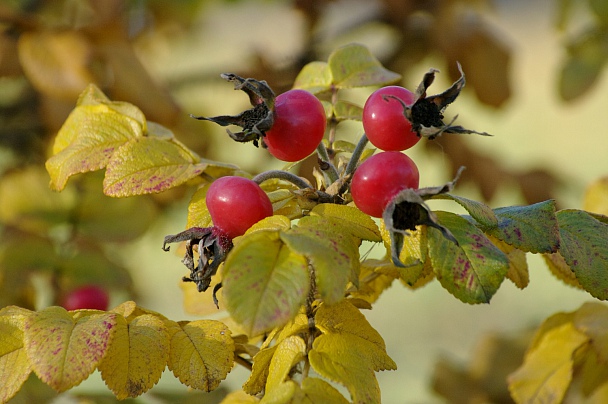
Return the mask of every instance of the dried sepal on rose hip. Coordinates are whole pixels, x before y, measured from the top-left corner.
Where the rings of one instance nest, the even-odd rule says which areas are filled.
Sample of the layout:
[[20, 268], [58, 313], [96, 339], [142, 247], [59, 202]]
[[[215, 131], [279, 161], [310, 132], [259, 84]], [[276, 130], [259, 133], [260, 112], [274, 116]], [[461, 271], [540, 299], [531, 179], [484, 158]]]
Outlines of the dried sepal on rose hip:
[[458, 69], [461, 75], [459, 79], [454, 82], [452, 86], [442, 93], [430, 96], [426, 95], [427, 90], [433, 82], [436, 74], [439, 70], [432, 68], [424, 75], [423, 79], [415, 91], [415, 101], [409, 106], [396, 97], [396, 99], [402, 103], [404, 110], [404, 114], [408, 120], [412, 123], [412, 128], [420, 137], [424, 137], [430, 140], [434, 139], [443, 133], [458, 134], [476, 134], [486, 136], [491, 136], [489, 133], [467, 129], [461, 126], [452, 124], [457, 119], [457, 115], [447, 124], [443, 122], [445, 108], [457, 98], [465, 84], [466, 80], [460, 64], [458, 64]]
[[445, 238], [453, 242], [458, 245], [459, 243], [450, 231], [450, 230], [438, 223], [436, 216], [425, 201], [436, 195], [451, 192], [465, 167], [461, 167], [452, 181], [437, 187], [429, 187], [417, 189], [408, 188], [401, 191], [389, 202], [384, 211], [382, 217], [386, 228], [389, 233], [391, 244], [391, 256], [394, 266], [405, 267], [405, 265], [400, 261], [399, 256], [404, 244], [404, 237], [409, 235], [408, 230], [415, 231], [417, 226], [422, 225], [433, 227], [439, 230]]
[[[206, 206], [214, 226], [210, 227], [193, 227], [174, 235], [169, 235], [164, 238], [163, 251], [169, 251], [167, 244], [186, 241], [186, 252], [182, 262], [190, 271], [190, 277], [184, 277], [183, 281], [196, 283], [199, 292], [204, 292], [209, 288], [211, 280], [233, 246], [232, 239], [243, 234], [255, 223], [273, 214], [273, 208], [269, 198], [256, 182], [246, 178], [234, 176], [226, 176], [215, 180], [210, 186], [206, 194]], [[213, 293], [213, 301], [217, 305], [216, 291], [222, 286], [219, 282], [215, 287]], [[195, 251], [199, 257], [195, 265]]]
[[324, 136], [326, 125], [326, 117], [325, 110], [321, 102], [310, 92], [300, 89], [292, 89], [275, 97], [274, 92], [265, 81], [260, 81], [250, 78], [245, 79], [233, 74], [221, 74], [222, 78], [235, 83], [235, 89], [244, 91], [248, 94], [252, 108], [234, 116], [225, 115], [213, 117], [191, 116], [196, 119], [212, 121], [222, 126], [236, 125], [242, 128], [242, 132], [234, 133], [229, 130], [226, 131], [232, 139], [239, 142], [247, 142], [252, 141], [256, 148], [261, 143], [262, 147], [267, 148], [272, 155], [282, 161], [293, 162], [301, 160], [314, 152]]
[[257, 148], [259, 139], [273, 126], [274, 120], [274, 111], [275, 93], [268, 85], [266, 81], [260, 81], [250, 78], [243, 78], [237, 75], [230, 73], [225, 73], [220, 75], [221, 78], [234, 83], [234, 89], [244, 91], [249, 97], [252, 108], [234, 116], [224, 115], [212, 117], [208, 117], [189, 115], [197, 120], [205, 120], [213, 122], [222, 126], [236, 125], [242, 128], [242, 132], [234, 133], [227, 129], [228, 135], [234, 140], [238, 142], [247, 142], [252, 141]]

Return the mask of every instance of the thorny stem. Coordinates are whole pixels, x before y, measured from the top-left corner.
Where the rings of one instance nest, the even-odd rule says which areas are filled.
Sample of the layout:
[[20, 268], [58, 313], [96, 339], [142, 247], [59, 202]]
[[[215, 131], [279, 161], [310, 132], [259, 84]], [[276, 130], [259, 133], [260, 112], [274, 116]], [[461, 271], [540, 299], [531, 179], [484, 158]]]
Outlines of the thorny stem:
[[267, 180], [275, 178], [284, 180], [289, 182], [295, 185], [301, 189], [312, 188], [310, 184], [304, 179], [292, 173], [286, 171], [280, 170], [272, 170], [263, 172], [255, 176], [252, 180], [258, 184], [258, 185]]
[[306, 305], [306, 313], [308, 321], [308, 332], [306, 344], [306, 353], [304, 365], [302, 372], [303, 379], [307, 378], [310, 370], [310, 363], [308, 355], [312, 348], [314, 342], [316, 331], [316, 327], [314, 317], [313, 303], [315, 302], [316, 286], [314, 268], [309, 264], [309, 273], [311, 282], [310, 285], [310, 290], [307, 298]]
[[320, 142], [316, 149], [320, 159], [325, 163], [327, 163], [327, 168], [323, 170], [324, 174], [326, 175], [329, 180], [329, 184], [333, 183], [339, 179], [339, 175], [334, 165], [331, 163], [329, 155], [325, 146], [323, 142]]

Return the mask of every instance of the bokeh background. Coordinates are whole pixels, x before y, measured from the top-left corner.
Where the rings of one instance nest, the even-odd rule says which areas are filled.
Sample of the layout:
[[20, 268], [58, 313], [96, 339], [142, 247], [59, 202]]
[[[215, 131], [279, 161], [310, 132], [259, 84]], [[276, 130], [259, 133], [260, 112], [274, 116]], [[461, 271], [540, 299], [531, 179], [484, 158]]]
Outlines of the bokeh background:
[[[234, 163], [253, 173], [283, 166], [262, 150], [229, 141], [223, 128], [188, 118], [188, 114], [211, 116], [236, 113], [247, 107], [247, 98], [218, 77], [223, 71], [267, 80], [277, 93], [289, 89], [300, 67], [313, 60], [324, 60], [335, 47], [352, 42], [364, 43], [390, 69], [404, 75], [401, 84], [413, 90], [430, 66], [442, 71], [431, 89], [442, 91], [457, 77], [456, 60], [463, 64], [468, 86], [447, 112], [466, 127], [493, 133], [494, 137], [448, 137], [416, 146], [409, 154], [421, 169], [421, 187], [446, 183], [461, 164], [468, 167], [455, 193], [498, 207], [555, 198], [561, 208], [582, 208], [586, 186], [608, 174], [608, 131], [605, 117], [608, 106], [608, 75], [604, 66], [608, 57], [608, 1], [540, 0], [533, 1], [449, 0], [416, 1], [412, 0], [186, 0], [175, 2], [156, 0], [1, 0], [0, 5], [0, 305], [16, 304], [33, 309], [60, 302], [61, 296], [80, 284], [96, 282], [109, 288], [115, 305], [129, 298], [174, 320], [200, 318], [210, 304], [210, 295], [189, 295], [189, 307], [184, 307], [184, 286], [178, 281], [186, 273], [178, 255], [161, 251], [162, 238], [185, 228], [187, 203], [193, 189], [182, 187], [167, 193], [118, 201], [102, 196], [99, 176], [89, 175], [72, 180], [63, 194], [50, 193], [44, 166], [53, 138], [88, 82], [96, 82], [111, 99], [131, 102], [141, 108], [148, 118], [172, 129], [181, 140], [203, 157]], [[517, 348], [510, 354], [497, 340], [514, 338], [512, 343], [553, 312], [573, 310], [593, 297], [560, 282], [550, 274], [541, 258], [529, 255], [530, 285], [522, 291], [506, 280], [489, 305], [468, 306], [455, 299], [436, 282], [414, 291], [395, 283], [365, 315], [385, 339], [389, 355], [397, 362], [399, 370], [377, 374], [385, 403], [426, 403], [457, 402], [455, 397], [443, 398], [436, 392], [472, 365], [475, 353], [498, 346], [506, 350], [502, 358], [519, 359]], [[182, 402], [186, 390], [168, 372], [152, 392], [138, 402]], [[240, 387], [248, 373], [237, 367], [217, 394], [195, 396], [198, 402], [217, 402], [222, 393]], [[57, 397], [35, 385], [13, 400], [76, 402], [74, 396]], [[96, 373], [71, 394], [108, 393]], [[363, 132], [357, 122], [342, 125], [337, 136], [354, 142]], [[373, 88], [343, 94], [362, 105]], [[453, 205], [437, 203], [432, 207], [460, 212]], [[198, 315], [191, 312], [196, 299], [201, 301]], [[311, 165], [303, 164], [299, 171], [306, 176]], [[225, 312], [211, 313], [210, 318], [223, 318]], [[377, 246], [369, 254], [381, 254]], [[111, 399], [97, 396], [95, 402]]]

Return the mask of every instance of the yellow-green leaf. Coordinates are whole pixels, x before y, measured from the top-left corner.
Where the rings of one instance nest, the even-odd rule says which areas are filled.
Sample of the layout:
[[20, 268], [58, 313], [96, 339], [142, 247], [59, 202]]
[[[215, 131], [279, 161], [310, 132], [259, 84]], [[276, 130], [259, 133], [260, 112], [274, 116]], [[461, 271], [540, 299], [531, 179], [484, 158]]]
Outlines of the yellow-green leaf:
[[127, 142], [115, 151], [107, 165], [106, 175], [104, 179], [104, 194], [112, 196], [121, 197], [152, 193], [158, 193], [181, 184], [201, 174], [208, 165], [201, 163], [197, 163], [188, 150], [176, 143], [153, 137], [140, 137]]
[[298, 336], [291, 336], [279, 343], [270, 362], [268, 376], [266, 384], [266, 393], [276, 388], [285, 381], [293, 367], [304, 358], [306, 350], [306, 344], [302, 338]]
[[280, 239], [278, 232], [268, 231], [260, 231], [243, 236], [229, 253], [223, 268], [223, 293], [228, 311], [249, 335], [256, 335], [286, 323], [295, 316], [308, 293], [310, 283], [307, 260], [303, 255], [295, 252]]
[[15, 395], [21, 388], [23, 384], [28, 378], [32, 370], [31, 365], [24, 347], [24, 330], [27, 317], [33, 313], [28, 310], [13, 306], [9, 306], [0, 309], [0, 402], [5, 403]]
[[210, 320], [199, 320], [190, 322], [184, 321], [172, 324], [175, 329], [171, 337], [168, 367], [180, 381], [188, 387], [209, 392], [215, 389], [226, 377], [233, 365], [234, 353], [234, 342], [231, 337], [230, 331], [226, 325], [218, 321]]
[[351, 120], [362, 121], [363, 108], [358, 105], [345, 100], [338, 100], [333, 107], [334, 114], [337, 121]]
[[430, 260], [436, 275], [442, 286], [460, 300], [467, 303], [488, 303], [497, 290], [504, 279], [509, 267], [508, 257], [501, 251], [474, 225], [461, 216], [447, 212], [436, 212], [440, 224], [450, 230], [457, 241], [459, 245], [448, 239], [438, 230], [434, 228], [427, 228], [427, 234]]
[[[425, 264], [428, 260], [427, 232], [426, 227], [421, 227], [419, 225], [415, 231], [408, 231], [409, 236], [403, 237], [403, 245], [399, 254], [399, 260], [405, 267], [397, 267], [390, 261], [384, 261], [377, 267], [377, 271], [386, 274], [394, 274], [402, 280], [406, 285], [411, 286], [415, 285], [424, 274]], [[387, 259], [390, 259], [391, 244], [390, 235], [382, 221], [381, 226], [382, 238], [388, 255]]]
[[130, 140], [142, 136], [143, 129], [140, 123], [128, 116], [120, 114], [105, 104], [97, 105], [84, 105], [76, 107], [69, 116], [57, 135], [53, 151], [54, 155], [46, 162], [46, 168], [51, 178], [51, 188], [55, 190], [63, 190], [69, 178], [75, 174], [98, 170], [106, 167], [116, 150]]
[[480, 202], [457, 196], [446, 193], [440, 193], [432, 197], [432, 199], [446, 199], [455, 201], [468, 211], [472, 218], [478, 222], [482, 227], [489, 228], [495, 228], [498, 224], [498, 220], [493, 210], [488, 206]]
[[333, 404], [348, 404], [348, 400], [336, 389], [324, 380], [312, 377], [307, 377], [302, 382], [302, 390], [309, 401], [303, 401], [306, 403], [310, 402], [312, 404], [318, 403]]
[[332, 204], [319, 204], [312, 209], [309, 215], [315, 215], [327, 218], [339, 220], [342, 225], [345, 226], [347, 231], [354, 236], [360, 239], [378, 242], [382, 241], [380, 231], [376, 223], [367, 215], [363, 213], [358, 209], [351, 206]]
[[333, 83], [339, 88], [348, 88], [372, 86], [380, 86], [394, 83], [400, 80], [401, 76], [383, 67], [381, 63], [371, 53], [365, 46], [358, 44], [350, 44], [334, 50], [328, 59], [328, 63], [333, 79]]
[[547, 332], [540, 343], [531, 351], [527, 352], [523, 365], [508, 377], [509, 390], [517, 403], [560, 403], [566, 392], [572, 379], [574, 352], [589, 340], [587, 336], [576, 330], [572, 323], [566, 323]]
[[116, 396], [119, 400], [136, 397], [147, 391], [157, 383], [167, 364], [169, 348], [168, 332], [163, 320], [154, 314], [144, 314], [134, 318], [127, 323], [126, 318], [117, 315], [117, 322], [116, 333], [106, 356], [99, 366], [102, 377], [108, 387]]
[[331, 89], [332, 79], [331, 72], [327, 63], [319, 61], [313, 61], [304, 66], [296, 78], [293, 87], [294, 88], [307, 90], [313, 94], [317, 94]]
[[253, 225], [247, 230], [245, 234], [249, 234], [254, 232], [263, 231], [272, 231], [287, 230], [291, 227], [291, 223], [290, 219], [285, 216], [275, 214], [259, 221]]
[[346, 285], [351, 278], [355, 283], [358, 279], [359, 257], [358, 246], [352, 237], [344, 233], [345, 229], [337, 229], [337, 222], [332, 222], [323, 218], [309, 216], [301, 219], [299, 225], [286, 232], [281, 232], [281, 238], [290, 249], [308, 258], [315, 272], [317, 290], [323, 300], [330, 304], [336, 303], [344, 298]]
[[213, 224], [208, 210], [206, 206], [206, 194], [211, 183], [208, 183], [198, 188], [191, 198], [188, 207], [187, 223], [186, 228], [197, 227], [211, 227]]
[[58, 391], [64, 391], [79, 384], [92, 373], [105, 356], [116, 328], [117, 322], [117, 315], [112, 313], [104, 313], [97, 311], [78, 311], [69, 313], [63, 308], [53, 306], [27, 316], [24, 335], [25, 347], [33, 369], [40, 379]]
[[[359, 298], [373, 304], [379, 297], [383, 291], [390, 287], [397, 276], [398, 268], [392, 266], [392, 263], [384, 261], [374, 260], [366, 260], [361, 263], [360, 272], [359, 287], [355, 290], [349, 293], [352, 298]], [[377, 268], [384, 265], [390, 266], [395, 269], [395, 272], [390, 275], [383, 273], [379, 269], [377, 272]]]

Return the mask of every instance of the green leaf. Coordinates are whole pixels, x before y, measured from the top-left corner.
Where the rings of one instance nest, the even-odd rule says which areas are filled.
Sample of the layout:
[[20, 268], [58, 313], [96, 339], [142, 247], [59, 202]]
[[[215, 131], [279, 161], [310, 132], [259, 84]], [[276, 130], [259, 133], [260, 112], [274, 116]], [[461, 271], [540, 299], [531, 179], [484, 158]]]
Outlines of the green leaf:
[[114, 152], [111, 159], [108, 163], [104, 183], [104, 193], [110, 196], [121, 197], [153, 193], [158, 193], [181, 184], [201, 174], [206, 168], [208, 164], [198, 163], [189, 150], [179, 144], [153, 137], [142, 137], [129, 141]]
[[557, 251], [560, 241], [557, 220], [555, 214], [555, 201], [551, 200], [527, 206], [518, 206], [499, 208], [494, 210], [498, 220], [498, 227], [491, 228], [483, 228], [484, 231], [492, 236], [509, 244], [525, 252], [540, 253], [552, 253]]
[[537, 346], [527, 353], [523, 365], [508, 377], [509, 390], [517, 403], [557, 403], [561, 402], [572, 380], [573, 364], [573, 357], [576, 351], [588, 341], [588, 337], [576, 330], [572, 323], [566, 323], [547, 332]]
[[363, 315], [346, 300], [332, 306], [321, 305], [315, 316], [316, 325], [323, 334], [315, 339], [312, 350], [308, 353], [311, 367], [322, 376], [344, 385], [348, 390], [354, 403], [380, 403], [380, 391], [374, 371], [396, 369], [396, 365], [386, 353], [384, 342], [380, 335], [369, 324]]
[[294, 83], [293, 88], [306, 90], [314, 94], [322, 93], [331, 89], [332, 81], [332, 75], [327, 63], [319, 61], [313, 61], [304, 66], [296, 78]]
[[443, 236], [442, 232], [432, 227], [427, 227], [427, 235], [429, 250], [429, 256], [435, 273], [442, 286], [460, 300], [467, 303], [488, 303], [499, 287], [507, 273], [509, 266], [509, 261], [506, 255], [501, 251], [475, 226], [460, 216], [452, 213], [437, 211], [436, 213], [439, 223], [449, 229], [460, 245], [457, 245]]
[[381, 86], [395, 83], [401, 79], [401, 75], [390, 71], [383, 67], [381, 63], [377, 60], [365, 46], [358, 44], [350, 44], [337, 49], [330, 55], [328, 60], [329, 68], [333, 77], [333, 84], [338, 88], [348, 88], [372, 86]]
[[376, 223], [368, 216], [355, 207], [343, 205], [331, 204], [319, 204], [313, 208], [309, 215], [316, 216], [339, 220], [341, 225], [345, 226], [347, 231], [354, 236], [360, 239], [374, 242], [378, 242], [382, 241], [380, 231]]
[[84, 105], [76, 107], [69, 116], [60, 130], [56, 138], [52, 156], [46, 163], [46, 168], [51, 177], [51, 188], [58, 191], [63, 190], [69, 178], [75, 174], [98, 170], [106, 167], [116, 150], [130, 140], [142, 137], [144, 129], [141, 123], [130, 117], [122, 114], [104, 104]]
[[576, 210], [563, 210], [557, 213], [557, 217], [559, 224], [559, 233], [561, 238], [560, 253], [572, 271], [583, 288], [596, 298], [604, 300], [608, 300], [608, 279], [605, 275], [608, 267], [608, 224], [603, 223], [584, 211]]
[[335, 303], [343, 299], [348, 281], [354, 279], [358, 279], [359, 252], [357, 243], [335, 222], [319, 217], [308, 216], [302, 219], [297, 227], [285, 232], [281, 233], [281, 238], [290, 249], [306, 257], [314, 268], [318, 293], [324, 301], [330, 304]]
[[608, 3], [603, 0], [589, 0], [589, 7], [594, 13], [604, 26], [608, 23]]
[[468, 211], [472, 218], [476, 220], [482, 227], [489, 228], [495, 228], [498, 224], [498, 220], [493, 210], [486, 205], [480, 202], [472, 200], [446, 193], [433, 195], [430, 199], [446, 199], [455, 201]]
[[558, 84], [559, 94], [561, 98], [567, 101], [573, 100], [581, 96], [591, 89], [598, 79], [606, 63], [608, 56], [605, 45], [606, 41], [606, 34], [599, 29], [582, 32], [578, 37], [571, 39], [568, 51], [569, 55], [562, 67], [559, 78]]
[[275, 327], [283, 325], [295, 316], [308, 294], [309, 286], [308, 262], [305, 257], [284, 244], [278, 232], [264, 231], [243, 236], [229, 253], [223, 268], [223, 295], [226, 300], [226, 306], [231, 315], [249, 335], [258, 335]]

